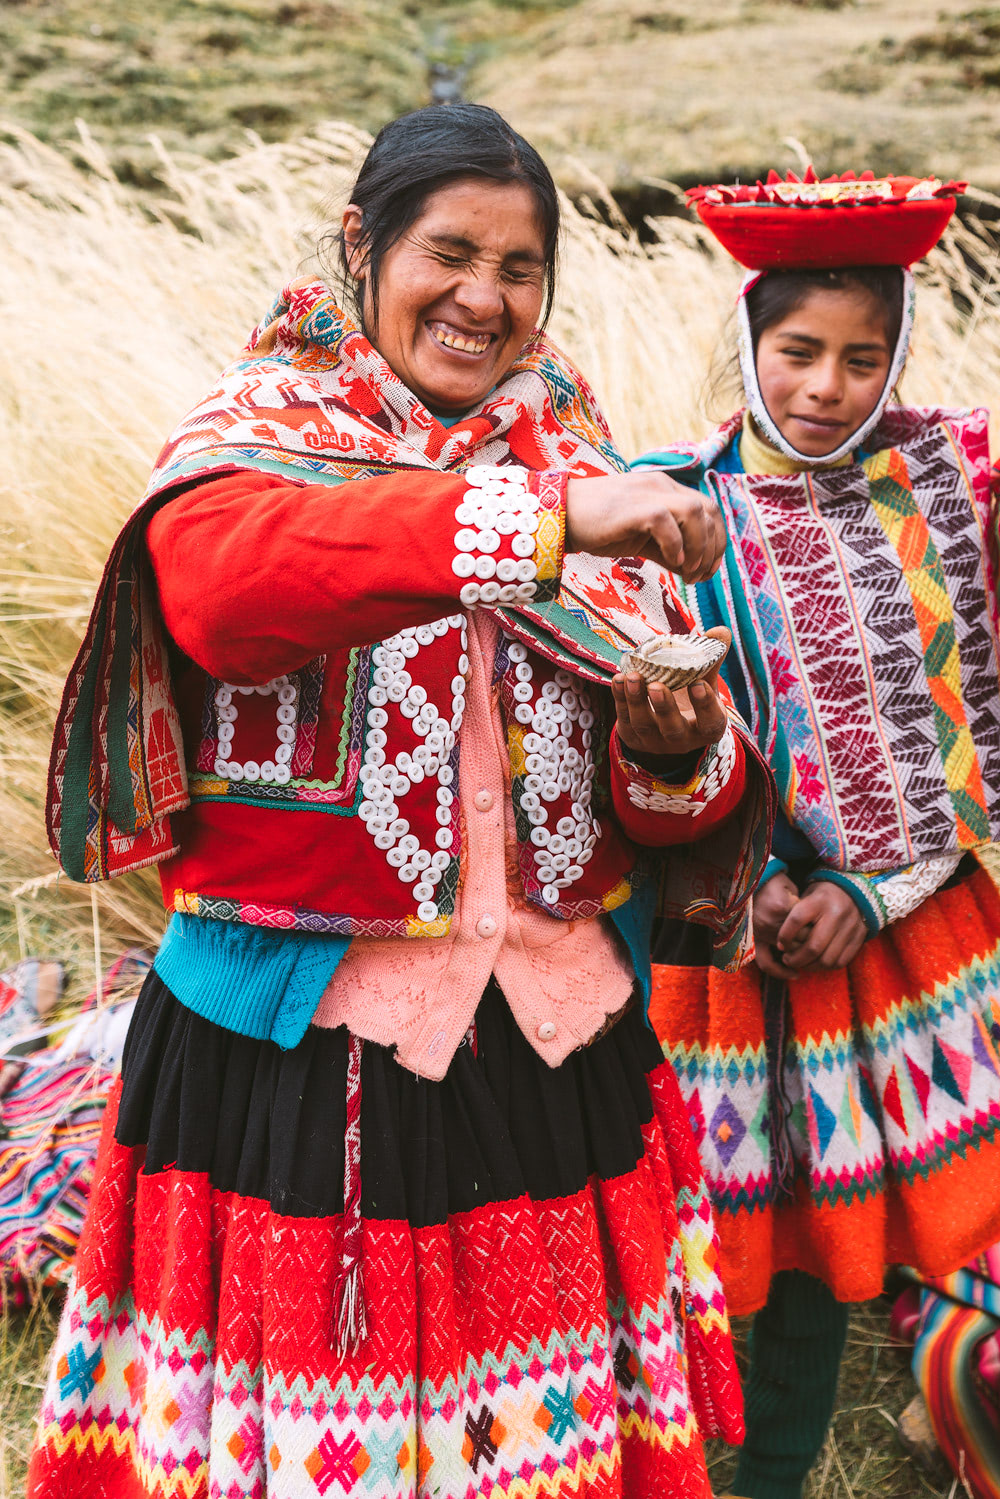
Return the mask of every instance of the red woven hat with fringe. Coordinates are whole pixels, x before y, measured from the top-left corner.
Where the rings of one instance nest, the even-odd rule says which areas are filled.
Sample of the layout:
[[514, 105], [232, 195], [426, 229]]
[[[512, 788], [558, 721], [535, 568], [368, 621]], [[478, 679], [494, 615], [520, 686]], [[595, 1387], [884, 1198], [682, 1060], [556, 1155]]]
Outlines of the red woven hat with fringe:
[[774, 171], [756, 185], [716, 185], [693, 188], [686, 197], [706, 226], [735, 259], [749, 270], [762, 270], [869, 265], [908, 266], [923, 257], [939, 239], [956, 206], [956, 196], [968, 186], [963, 182], [941, 182], [934, 178], [876, 177], [871, 171], [819, 179], [810, 166], [801, 180], [791, 172], [784, 180]]

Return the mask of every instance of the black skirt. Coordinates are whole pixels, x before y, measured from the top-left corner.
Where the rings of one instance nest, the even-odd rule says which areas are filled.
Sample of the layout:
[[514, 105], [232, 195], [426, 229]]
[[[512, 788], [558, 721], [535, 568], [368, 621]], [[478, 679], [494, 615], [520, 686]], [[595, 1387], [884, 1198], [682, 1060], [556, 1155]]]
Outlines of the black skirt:
[[[654, 1113], [646, 1075], [664, 1061], [657, 1039], [635, 1003], [604, 1035], [551, 1069], [524, 1039], [498, 986], [491, 981], [476, 1012], [475, 1043], [463, 1041], [443, 1081], [423, 1080], [394, 1061], [391, 1049], [368, 1043], [362, 1053], [362, 1211], [366, 1218], [404, 1218], [413, 1226], [444, 1222], [449, 1215], [522, 1195], [538, 1200], [578, 1193], [592, 1176], [609, 1179], [632, 1170], [643, 1153], [642, 1130]], [[171, 1168], [205, 1174], [216, 1189], [267, 1200], [276, 1213], [323, 1217], [343, 1210], [347, 1031], [312, 1027], [293, 1051], [227, 1031], [185, 1008], [152, 972], [140, 996], [125, 1048], [116, 1138], [126, 1146], [145, 1146], [145, 1173]]]

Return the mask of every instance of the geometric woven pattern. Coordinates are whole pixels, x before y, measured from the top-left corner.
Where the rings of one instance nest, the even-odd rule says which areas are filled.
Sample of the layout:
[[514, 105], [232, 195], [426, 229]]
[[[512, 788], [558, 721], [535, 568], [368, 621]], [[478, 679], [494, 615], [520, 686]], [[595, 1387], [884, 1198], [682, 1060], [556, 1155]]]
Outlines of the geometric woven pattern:
[[732, 542], [722, 572], [695, 591], [702, 603], [735, 624], [757, 740], [769, 753], [785, 810], [825, 863], [836, 869], [877, 873], [980, 844], [1000, 834], [1000, 698], [995, 585], [985, 541], [989, 515], [989, 462], [984, 413], [890, 408], [875, 435], [879, 450], [866, 461], [815, 473], [780, 476], [709, 472], [707, 482], [722, 504]]
[[141, 1151], [120, 1146], [106, 1130], [87, 1229], [54, 1352], [28, 1490], [35, 1499], [152, 1495], [159, 1499], [416, 1499], [571, 1499], [708, 1498], [702, 1436], [741, 1437], [740, 1400], [718, 1270], [718, 1247], [705, 1190], [673, 1077], [665, 1065], [649, 1076], [657, 1114], [643, 1129], [643, 1153], [633, 1171], [562, 1198], [491, 1203], [419, 1230], [400, 1220], [364, 1221], [364, 1271], [370, 1330], [359, 1354], [340, 1358], [330, 1348], [339, 1218], [282, 1218], [265, 1201], [218, 1192], [201, 1175], [170, 1170], [143, 1177]]
[[940, 1274], [1000, 1235], [1000, 898], [984, 870], [958, 885], [930, 896], [914, 913], [870, 939], [848, 969], [799, 977], [789, 984], [786, 1041], [782, 1064], [784, 1135], [794, 1160], [794, 1201], [780, 1195], [775, 1177], [772, 1108], [762, 989], [755, 966], [733, 975], [658, 967], [651, 1016], [680, 1084], [696, 1134], [722, 1245], [723, 1280], [730, 1310], [744, 1312], [762, 1304], [773, 1269], [798, 1267], [824, 1277], [842, 1300], [859, 1300], [879, 1293], [885, 1264], [903, 1262]]
[[[945, 780], [953, 803], [959, 846], [966, 847], [990, 840], [990, 827], [980, 769], [962, 700], [962, 672], [955, 625], [955, 612], [950, 598], [942, 558], [926, 520], [917, 503], [909, 478], [905, 456], [896, 450], [882, 450], [864, 464], [869, 479], [871, 505], [898, 556], [911, 595], [915, 622], [919, 633], [928, 690], [934, 704], [934, 723]], [[964, 571], [973, 581], [981, 566], [979, 554], [973, 552]]]

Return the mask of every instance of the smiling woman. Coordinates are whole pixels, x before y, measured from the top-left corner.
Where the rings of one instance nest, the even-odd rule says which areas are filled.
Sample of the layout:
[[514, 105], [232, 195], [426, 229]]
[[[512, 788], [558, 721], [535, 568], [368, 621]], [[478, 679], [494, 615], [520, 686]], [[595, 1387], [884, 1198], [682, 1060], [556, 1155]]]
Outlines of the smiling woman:
[[484, 397], [516, 358], [540, 316], [544, 326], [554, 296], [559, 218], [558, 198], [550, 175], [535, 151], [503, 126], [489, 129], [480, 114], [474, 151], [455, 154], [466, 108], [460, 106], [431, 123], [425, 110], [403, 118], [380, 136], [362, 167], [338, 237], [341, 266], [353, 283], [355, 307], [362, 325], [396, 374], [431, 407], [443, 411], [467, 408]]
[[659, 475], [628, 475], [587, 384], [539, 330], [554, 289], [559, 202], [544, 163], [493, 111], [464, 105], [420, 111], [380, 132], [335, 235], [354, 322], [319, 279], [287, 286], [239, 356], [166, 443], [144, 501], [117, 542], [57, 723], [48, 819], [53, 846], [73, 876], [93, 880], [158, 861], [171, 921], [130, 1033], [46, 1398], [28, 1490], [34, 1499], [239, 1494], [289, 1499], [340, 1491], [377, 1499], [709, 1495], [702, 1436], [740, 1433], [739, 1399], [703, 1181], [676, 1083], [644, 1018], [655, 899], [712, 927], [720, 961], [739, 960], [749, 893], [767, 847], [770, 782], [717, 685], [718, 664], [687, 691], [614, 674], [627, 645], [688, 627], [666, 568], [694, 581], [712, 573], [726, 544], [714, 502]]
[[345, 213], [344, 240], [347, 263], [359, 286], [362, 319], [390, 367], [429, 408], [443, 412], [466, 409], [485, 397], [521, 350], [538, 319], [552, 256], [535, 193], [527, 184], [468, 178], [438, 188], [417, 218], [381, 258], [381, 294], [376, 302], [370, 290], [370, 249], [365, 238], [363, 209], [352, 204]]

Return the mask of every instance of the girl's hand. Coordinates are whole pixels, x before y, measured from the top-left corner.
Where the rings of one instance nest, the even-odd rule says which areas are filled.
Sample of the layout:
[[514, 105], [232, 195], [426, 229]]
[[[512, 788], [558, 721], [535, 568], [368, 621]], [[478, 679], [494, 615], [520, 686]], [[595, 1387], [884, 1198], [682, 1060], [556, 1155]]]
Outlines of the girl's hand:
[[829, 971], [847, 966], [859, 952], [869, 932], [856, 904], [847, 891], [832, 882], [822, 881], [808, 886], [799, 900], [785, 919], [777, 935], [776, 945], [780, 954], [784, 976], [791, 977], [798, 973]]
[[[659, 683], [647, 681], [638, 673], [617, 674], [612, 681], [619, 737], [628, 748], [653, 756], [686, 756], [719, 741], [725, 732], [728, 720], [725, 708], [717, 692], [720, 661], [704, 679], [685, 689], [671, 690]], [[723, 626], [710, 628], [706, 634], [728, 645], [732, 644], [730, 632]]]
[[566, 507], [566, 550], [610, 557], [633, 556], [646, 558], [692, 582], [707, 580], [719, 567], [726, 547], [726, 532], [716, 501], [697, 490], [685, 487], [659, 471], [640, 471], [632, 473], [590, 478], [574, 478], [568, 481]]
[[797, 887], [785, 871], [772, 876], [753, 897], [752, 914], [757, 966], [765, 973], [773, 977], [788, 978], [788, 971], [781, 964], [780, 955], [774, 950], [780, 928], [800, 898]]

